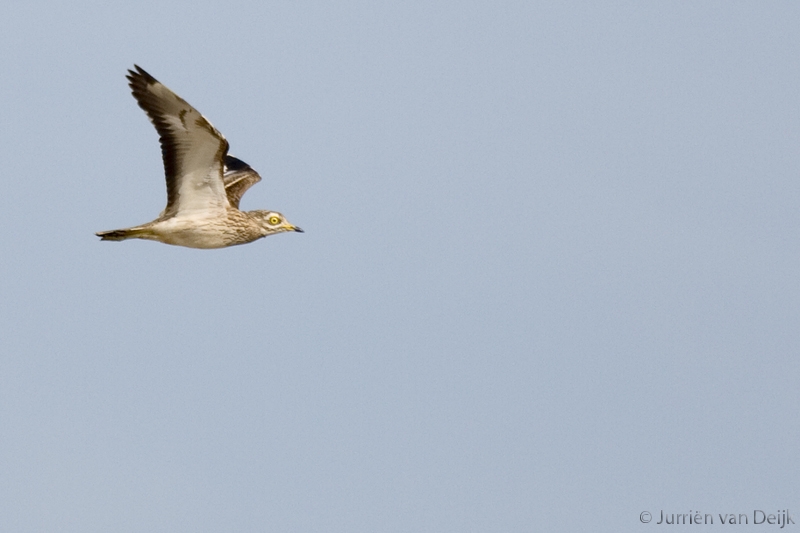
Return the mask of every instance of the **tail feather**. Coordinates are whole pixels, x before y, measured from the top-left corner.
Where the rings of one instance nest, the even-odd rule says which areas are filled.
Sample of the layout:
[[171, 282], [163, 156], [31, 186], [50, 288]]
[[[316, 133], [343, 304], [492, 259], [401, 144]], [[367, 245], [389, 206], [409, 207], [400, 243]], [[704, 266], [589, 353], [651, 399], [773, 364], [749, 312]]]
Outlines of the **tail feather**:
[[138, 228], [128, 228], [122, 229], [100, 232], [95, 234], [100, 237], [104, 241], [120, 241], [133, 238], [141, 238], [145, 230]]

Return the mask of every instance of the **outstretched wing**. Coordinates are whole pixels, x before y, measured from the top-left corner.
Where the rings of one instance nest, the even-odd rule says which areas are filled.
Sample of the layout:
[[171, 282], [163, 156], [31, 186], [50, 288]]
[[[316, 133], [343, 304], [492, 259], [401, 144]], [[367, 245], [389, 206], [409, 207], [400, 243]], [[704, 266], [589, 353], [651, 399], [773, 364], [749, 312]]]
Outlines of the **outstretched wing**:
[[136, 71], [130, 70], [127, 77], [134, 97], [150, 119], [159, 134], [167, 187], [167, 205], [162, 216], [204, 211], [224, 210], [229, 204], [222, 178], [223, 162], [228, 150], [228, 143], [222, 134], [192, 106], [154, 78], [140, 67], [135, 65]]
[[259, 174], [246, 163], [228, 154], [225, 158], [225, 164], [223, 178], [225, 188], [229, 203], [234, 207], [238, 209], [241, 198], [248, 189], [261, 180]]

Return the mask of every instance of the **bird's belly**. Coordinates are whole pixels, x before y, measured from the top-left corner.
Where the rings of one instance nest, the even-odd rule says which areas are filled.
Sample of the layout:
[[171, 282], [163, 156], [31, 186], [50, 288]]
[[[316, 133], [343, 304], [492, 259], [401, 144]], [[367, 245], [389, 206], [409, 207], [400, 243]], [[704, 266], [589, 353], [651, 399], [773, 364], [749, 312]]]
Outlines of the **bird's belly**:
[[240, 239], [224, 219], [216, 218], [184, 218], [174, 217], [154, 224], [151, 229], [154, 235], [161, 242], [168, 244], [193, 248], [208, 249], [227, 247], [236, 244], [241, 244], [256, 239]]

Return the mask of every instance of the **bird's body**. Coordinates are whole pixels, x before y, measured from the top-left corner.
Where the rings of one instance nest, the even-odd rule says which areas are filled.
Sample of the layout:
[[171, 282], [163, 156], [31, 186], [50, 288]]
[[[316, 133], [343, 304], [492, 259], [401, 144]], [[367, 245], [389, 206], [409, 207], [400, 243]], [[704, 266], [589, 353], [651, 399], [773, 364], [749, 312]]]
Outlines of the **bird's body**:
[[280, 213], [262, 210], [243, 212], [238, 209], [241, 197], [249, 188], [261, 179], [257, 172], [244, 162], [227, 154], [228, 142], [197, 110], [139, 67], [135, 65], [136, 71], [129, 71], [128, 77], [134, 97], [147, 114], [159, 133], [167, 185], [167, 206], [156, 220], [139, 226], [97, 233], [103, 240], [119, 241], [134, 238], [153, 240], [168, 244], [196, 248], [219, 248], [248, 243], [263, 237], [281, 232], [302, 230], [288, 222]]
[[157, 219], [141, 226], [98, 233], [102, 240], [122, 240], [134, 238], [153, 240], [168, 244], [201, 249], [219, 248], [248, 243], [269, 235], [258, 222], [261, 217], [256, 215], [262, 212], [245, 212], [229, 207], [224, 212], [200, 213], [193, 215], [175, 216]]

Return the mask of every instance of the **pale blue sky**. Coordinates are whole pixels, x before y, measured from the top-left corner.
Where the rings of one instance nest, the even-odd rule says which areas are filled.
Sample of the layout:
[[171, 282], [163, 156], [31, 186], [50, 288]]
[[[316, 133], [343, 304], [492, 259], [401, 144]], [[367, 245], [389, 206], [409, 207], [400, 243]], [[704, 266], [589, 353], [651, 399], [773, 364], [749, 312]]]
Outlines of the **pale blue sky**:
[[[0, 210], [0, 532], [297, 532], [644, 531], [659, 527], [639, 522], [640, 512], [748, 513], [799, 508], [800, 253], [800, 6], [790, 2], [141, 2], [128, 4], [19, 2], [0, 17], [3, 189]], [[230, 140], [231, 153], [253, 165], [265, 179], [245, 196], [241, 207], [279, 210], [304, 230], [225, 250], [199, 251], [140, 241], [101, 243], [92, 233], [147, 222], [163, 209], [165, 193], [157, 135], [131, 96], [124, 75], [136, 62], [195, 106]]]

